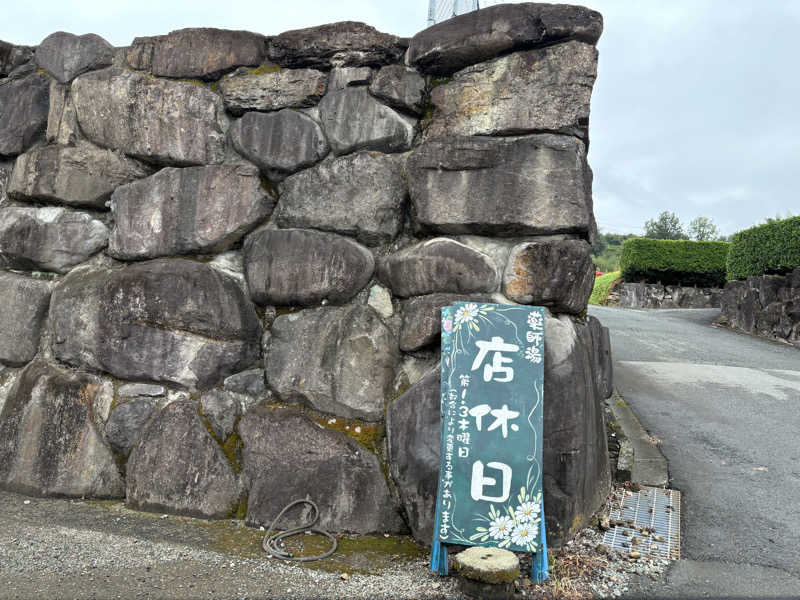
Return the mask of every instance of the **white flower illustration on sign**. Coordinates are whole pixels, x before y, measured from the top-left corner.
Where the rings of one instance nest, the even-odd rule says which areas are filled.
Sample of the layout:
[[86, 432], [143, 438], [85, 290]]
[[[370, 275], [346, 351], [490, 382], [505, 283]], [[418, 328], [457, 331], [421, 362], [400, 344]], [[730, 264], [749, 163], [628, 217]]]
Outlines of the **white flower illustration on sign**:
[[509, 537], [514, 527], [514, 522], [509, 516], [501, 516], [490, 522], [489, 533], [492, 538], [500, 540]]
[[535, 537], [536, 533], [534, 527], [532, 527], [530, 523], [523, 523], [514, 529], [512, 536], [512, 542], [517, 545], [522, 546], [528, 545]]
[[516, 508], [514, 512], [515, 516], [520, 523], [528, 523], [538, 516], [541, 510], [540, 504], [532, 502], [524, 502]]
[[458, 308], [455, 315], [455, 321], [458, 326], [475, 320], [478, 315], [478, 306], [474, 303], [468, 303]]

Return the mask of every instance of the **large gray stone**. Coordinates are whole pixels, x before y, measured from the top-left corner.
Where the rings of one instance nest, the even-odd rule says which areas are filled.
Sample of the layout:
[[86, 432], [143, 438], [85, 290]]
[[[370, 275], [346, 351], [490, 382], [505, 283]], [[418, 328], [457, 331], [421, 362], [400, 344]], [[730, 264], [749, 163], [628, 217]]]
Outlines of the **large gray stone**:
[[219, 389], [215, 389], [204, 392], [200, 399], [200, 407], [202, 411], [202, 415], [208, 422], [218, 440], [224, 441], [233, 433], [236, 422], [241, 415], [241, 404], [235, 394]]
[[25, 151], [42, 136], [46, 128], [49, 109], [49, 98], [50, 80], [45, 74], [35, 73], [21, 79], [0, 81], [0, 158], [15, 156]]
[[139, 259], [182, 254], [223, 252], [231, 247], [245, 234], [269, 216], [276, 201], [262, 186], [258, 171], [255, 167], [234, 165], [213, 165], [204, 167], [166, 168], [148, 178], [117, 188], [112, 197], [111, 208], [116, 221], [109, 240], [109, 255], [121, 259]]
[[127, 383], [119, 386], [117, 390], [117, 396], [123, 398], [148, 397], [155, 398], [165, 396], [167, 392], [166, 388], [161, 385], [138, 383]]
[[231, 515], [238, 502], [240, 494], [237, 479], [223, 452], [208, 433], [200, 417], [195, 402], [178, 401], [172, 403], [154, 416], [145, 427], [127, 462], [126, 491], [126, 503], [130, 508], [208, 518], [223, 518]]
[[117, 269], [79, 269], [61, 281], [53, 293], [50, 317], [53, 351], [58, 359], [69, 364], [105, 371], [121, 379], [170, 382], [191, 388], [205, 389], [258, 361], [261, 326], [253, 306], [235, 280], [204, 264], [183, 259], [158, 259]]
[[231, 375], [224, 380], [224, 387], [225, 391], [232, 392], [256, 398], [263, 398], [266, 394], [265, 377], [264, 370], [260, 368], [255, 368]]
[[7, 188], [13, 171], [14, 161], [10, 161], [4, 162], [0, 161], [0, 210], [9, 203], [9, 200], [7, 192]]
[[360, 418], [369, 421], [380, 421], [383, 417], [386, 399], [390, 396], [399, 359], [396, 340], [375, 311], [367, 306], [324, 307], [278, 317], [273, 324], [265, 355], [266, 378], [270, 388], [284, 401], [303, 402], [320, 411], [344, 417]]
[[313, 306], [325, 301], [335, 304], [341, 304], [351, 299], [368, 283], [374, 270], [374, 258], [370, 251], [353, 240], [330, 233], [299, 229], [257, 231], [247, 237], [244, 248], [245, 258], [245, 274], [251, 297], [259, 304]]
[[511, 251], [503, 277], [503, 292], [509, 298], [519, 303], [550, 307], [552, 312], [579, 314], [585, 311], [594, 285], [595, 269], [589, 244], [582, 240], [558, 240], [560, 241], [528, 242], [515, 246]]
[[12, 366], [21, 366], [32, 360], [38, 351], [41, 326], [46, 316], [50, 301], [51, 283], [6, 272], [0, 272], [0, 297], [3, 301], [3, 309], [0, 313], [0, 363]]
[[186, 82], [179, 82], [149, 77], [143, 74], [118, 68], [111, 68], [81, 75], [72, 83], [71, 93], [81, 131], [94, 143], [153, 163], [181, 166], [209, 164], [223, 162], [225, 138], [223, 131], [224, 110], [221, 98], [205, 87]]
[[416, 540], [429, 545], [433, 537], [441, 448], [440, 433], [440, 370], [437, 366], [401, 396], [393, 401], [387, 409], [386, 418], [390, 472], [399, 492], [407, 521]]
[[499, 284], [499, 273], [490, 257], [457, 241], [446, 238], [434, 238], [399, 251], [380, 259], [378, 266], [378, 276], [382, 282], [391, 288], [394, 295], [402, 297], [419, 296], [437, 292], [466, 293], [495, 291]]
[[106, 246], [108, 239], [108, 228], [91, 214], [58, 207], [35, 208], [29, 207], [6, 207], [0, 213], [0, 255], [10, 267], [25, 270], [40, 270], [66, 273], [74, 266], [87, 260]]
[[425, 79], [414, 70], [398, 64], [382, 67], [370, 85], [370, 93], [374, 96], [392, 107], [420, 114], [424, 107]]
[[591, 173], [586, 162], [584, 144], [577, 138], [548, 134], [519, 137], [496, 138], [482, 137], [444, 137], [424, 143], [413, 152], [408, 163], [408, 171], [414, 228], [419, 232], [468, 233], [508, 236], [523, 234], [588, 233], [592, 220]]
[[438, 75], [449, 75], [467, 66], [486, 61], [514, 50], [523, 50], [539, 46], [548, 46], [561, 41], [576, 40], [590, 44], [596, 43], [602, 33], [603, 22], [601, 13], [582, 7], [562, 4], [523, 3], [519, 4], [502, 4], [471, 12], [443, 21], [417, 34], [411, 39], [406, 59], [408, 63], [427, 74]]
[[219, 86], [227, 110], [238, 115], [248, 110], [271, 111], [286, 108], [302, 108], [316, 105], [327, 90], [328, 74], [323, 72], [311, 69], [282, 69], [276, 66], [275, 70], [269, 69], [262, 73], [258, 70], [240, 69], [222, 79]]
[[95, 34], [87, 34], [79, 36], [61, 31], [47, 36], [36, 49], [36, 60], [40, 67], [46, 71], [61, 83], [68, 83], [79, 75], [88, 71], [104, 68], [112, 64], [114, 53], [114, 47], [101, 37]]
[[334, 153], [340, 155], [360, 150], [375, 150], [381, 152], [403, 152], [410, 149], [413, 140], [416, 120], [400, 114], [373, 98], [366, 87], [349, 87], [338, 91], [328, 93], [319, 104], [320, 117]]
[[296, 68], [305, 67], [328, 69], [335, 67], [350, 67], [369, 66], [376, 67], [401, 61], [407, 45], [400, 38], [380, 32], [364, 23], [347, 21], [285, 32], [269, 40], [268, 49], [268, 56], [270, 60], [284, 67]]
[[491, 295], [433, 293], [404, 300], [401, 304], [402, 322], [399, 337], [400, 350], [407, 352], [417, 350], [438, 341], [441, 330], [441, 308], [448, 306], [457, 301], [492, 302]]
[[374, 70], [369, 67], [336, 67], [331, 70], [328, 85], [329, 91], [337, 91], [349, 86], [367, 85], [371, 82]]
[[[356, 441], [337, 431], [321, 427], [298, 411], [288, 408], [271, 408], [261, 404], [248, 411], [239, 424], [238, 431], [243, 443], [243, 474], [249, 491], [246, 521], [251, 525], [269, 525], [290, 499], [307, 498], [319, 505], [320, 522], [317, 526], [332, 532], [347, 532], [363, 534], [383, 532], [396, 533], [403, 532], [405, 528], [396, 506], [392, 499], [377, 457]], [[308, 506], [302, 512], [296, 508], [277, 524], [282, 529], [299, 525], [307, 520]]]
[[545, 324], [545, 351], [543, 445], [543, 485], [548, 537], [548, 543], [560, 544], [588, 524], [591, 517], [603, 504], [610, 488], [610, 473], [601, 394], [594, 369], [595, 363], [591, 331], [588, 325], [574, 322], [568, 315], [553, 317], [548, 315]]
[[49, 110], [45, 138], [48, 144], [56, 144], [64, 146], [76, 146], [80, 139], [76, 112], [70, 94], [71, 86], [52, 80], [50, 86]]
[[613, 363], [609, 329], [601, 324], [601, 323], [595, 316], [587, 316], [586, 321], [591, 336], [592, 344], [593, 370], [595, 378], [595, 384], [599, 394], [599, 398], [603, 400], [610, 397], [613, 392]]
[[13, 71], [33, 58], [35, 49], [27, 46], [22, 46], [14, 45], [0, 40], [0, 78], [8, 77]]
[[109, 418], [105, 425], [105, 438], [114, 450], [127, 456], [138, 440], [145, 425], [157, 409], [156, 402], [149, 398], [136, 398], [130, 401], [119, 404], [113, 409]]
[[32, 495], [101, 498], [115, 498], [124, 496], [124, 485], [109, 448], [104, 445], [102, 436], [93, 422], [93, 413], [100, 388], [99, 380], [88, 375], [64, 370], [44, 361], [36, 360], [25, 369], [11, 390], [0, 415], [0, 487]]
[[151, 37], [136, 37], [127, 52], [127, 62], [133, 68], [148, 71], [158, 76], [181, 78], [217, 79], [222, 74], [238, 66], [256, 66], [263, 60], [266, 50], [266, 38], [262, 35], [245, 31], [237, 31], [209, 28], [188, 28], [173, 31], [166, 35]]
[[570, 41], [566, 43], [541, 49], [516, 53], [468, 68], [456, 74], [452, 82], [435, 87], [431, 93], [431, 100], [436, 108], [425, 135], [432, 138], [445, 135], [513, 135], [535, 132], [557, 132], [587, 138], [591, 95], [597, 68], [597, 51], [595, 47], [581, 42]]
[[329, 147], [321, 128], [313, 119], [295, 110], [285, 109], [272, 113], [249, 112], [230, 126], [229, 135], [232, 144], [236, 151], [255, 164], [271, 179], [278, 181], [299, 170], [312, 166], [324, 158], [329, 153]]
[[81, 143], [76, 146], [49, 145], [36, 148], [17, 157], [13, 174], [8, 187], [8, 194], [17, 200], [59, 202], [69, 205], [104, 208], [113, 191], [119, 186], [149, 175], [151, 170], [137, 161], [126, 157], [117, 152], [100, 148], [88, 143]]
[[388, 155], [372, 152], [361, 152], [320, 163], [315, 167], [291, 176], [281, 184], [281, 198], [276, 217], [279, 227], [311, 228], [353, 236], [361, 243], [368, 245], [388, 244], [396, 237], [402, 227], [403, 209], [407, 196], [407, 187], [405, 177], [406, 155]]

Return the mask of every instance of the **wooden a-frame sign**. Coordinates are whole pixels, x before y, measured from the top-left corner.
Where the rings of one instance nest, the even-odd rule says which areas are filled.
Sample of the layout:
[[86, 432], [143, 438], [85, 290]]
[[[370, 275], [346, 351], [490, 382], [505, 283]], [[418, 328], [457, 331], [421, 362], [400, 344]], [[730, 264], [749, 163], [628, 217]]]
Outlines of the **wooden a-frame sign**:
[[533, 553], [532, 581], [539, 583], [548, 578], [546, 538], [542, 497], [542, 428], [544, 352], [544, 309], [540, 307], [463, 302], [442, 309], [441, 416], [441, 457], [431, 564], [431, 570], [447, 575], [447, 544], [500, 547], [514, 551]]

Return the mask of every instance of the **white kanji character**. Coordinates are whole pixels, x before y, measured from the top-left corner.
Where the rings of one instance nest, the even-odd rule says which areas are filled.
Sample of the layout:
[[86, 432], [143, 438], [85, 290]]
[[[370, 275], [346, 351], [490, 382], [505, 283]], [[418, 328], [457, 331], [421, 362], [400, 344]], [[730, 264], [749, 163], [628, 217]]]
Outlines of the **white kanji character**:
[[540, 344], [542, 339], [542, 332], [526, 331], [526, 338], [529, 343]]
[[490, 413], [491, 409], [490, 405], [486, 404], [482, 404], [474, 407], [469, 410], [469, 414], [476, 418], [476, 424], [478, 431], [482, 431], [482, 417]]
[[469, 455], [469, 449], [468, 447], [460, 446], [458, 449], [458, 457], [461, 458], [467, 458]]
[[[505, 343], [502, 337], [497, 336], [493, 336], [491, 341], [480, 340], [475, 342], [479, 350], [470, 370], [475, 370], [480, 367], [489, 352], [493, 352], [492, 363], [484, 365], [483, 377], [484, 381], [488, 382], [492, 380], [503, 383], [512, 381], [514, 376], [514, 370], [509, 366], [503, 366], [514, 361], [510, 358], [505, 358], [501, 352], [518, 352], [519, 346], [512, 344]], [[502, 374], [503, 378], [494, 378], [494, 374]]]
[[542, 360], [542, 356], [540, 351], [537, 346], [531, 346], [526, 349], [525, 354], [525, 358], [531, 362], [535, 364], [539, 364]]
[[[504, 404], [501, 409], [491, 410], [491, 414], [497, 419], [488, 427], [487, 431], [491, 431], [501, 426], [502, 437], [506, 439], [508, 432], [508, 421], [517, 417], [521, 414], [517, 411], [513, 411], [508, 409], [507, 405]], [[511, 424], [512, 431], [518, 431], [519, 427], [515, 424]]]
[[488, 486], [494, 486], [498, 483], [494, 477], [484, 477], [484, 464], [479, 460], [473, 463], [470, 491], [472, 499], [476, 501], [505, 502], [509, 497], [512, 478], [512, 471], [511, 467], [503, 463], [497, 462], [489, 462], [486, 467], [500, 471], [502, 475], [501, 496], [488, 496], [484, 495], [484, 488]]
[[535, 331], [543, 331], [543, 318], [542, 314], [537, 311], [534, 312], [531, 312], [528, 316], [527, 321], [530, 328]]

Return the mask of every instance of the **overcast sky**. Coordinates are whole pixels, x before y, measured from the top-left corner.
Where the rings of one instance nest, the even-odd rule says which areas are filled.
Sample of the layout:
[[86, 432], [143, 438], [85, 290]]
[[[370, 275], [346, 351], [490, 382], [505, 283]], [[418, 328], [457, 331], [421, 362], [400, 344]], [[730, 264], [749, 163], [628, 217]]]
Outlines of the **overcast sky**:
[[[800, 171], [800, 72], [796, 37], [800, 27], [800, 0], [588, 0], [582, 3], [603, 13], [606, 28], [598, 45], [600, 53], [599, 73], [592, 100], [590, 161], [595, 175], [595, 213], [602, 232], [641, 233], [644, 221], [664, 210], [674, 211], [686, 223], [696, 216], [710, 216], [726, 235], [779, 214], [800, 213], [797, 182]], [[182, 27], [203, 26], [251, 30], [266, 34], [342, 20], [360, 20], [392, 34], [408, 36], [425, 27], [428, 0], [116, 0], [40, 0], [6, 2], [0, 24], [0, 40], [33, 46], [55, 30], [99, 34], [116, 46], [128, 45], [136, 36], [161, 34]]]

